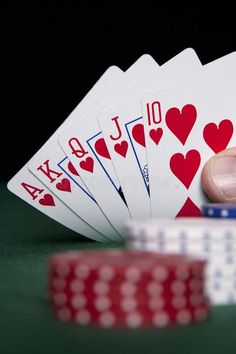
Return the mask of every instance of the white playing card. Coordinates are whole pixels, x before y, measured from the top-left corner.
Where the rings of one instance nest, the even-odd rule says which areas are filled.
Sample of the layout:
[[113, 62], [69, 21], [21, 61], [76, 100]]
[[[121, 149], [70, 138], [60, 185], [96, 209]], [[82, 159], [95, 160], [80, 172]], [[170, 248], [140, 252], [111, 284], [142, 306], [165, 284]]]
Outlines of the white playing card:
[[[142, 121], [142, 114], [140, 107], [139, 99], [133, 99], [111, 108], [101, 114], [99, 119], [100, 125], [118, 177], [131, 214], [132, 218], [149, 217], [147, 206], [149, 202], [148, 193], [148, 172], [145, 145], [144, 133]], [[156, 87], [170, 86], [174, 83], [175, 86], [179, 81], [180, 84], [202, 80], [216, 76], [220, 76], [235, 72], [236, 66], [236, 53], [234, 52], [197, 69], [193, 72], [190, 66], [186, 66], [191, 73], [170, 79], [170, 63], [173, 63], [172, 72], [175, 68], [175, 77], [177, 73], [178, 61], [174, 65], [172, 60], [161, 67], [161, 71], [152, 76], [150, 83], [146, 78], [118, 97], [124, 99], [131, 94], [141, 95], [143, 91], [148, 91]], [[128, 141], [127, 149], [125, 158], [114, 151], [114, 142], [110, 137], [112, 132], [115, 128], [115, 122], [119, 127], [122, 141]], [[158, 134], [153, 131], [152, 138], [158, 142], [159, 137]], [[183, 70], [183, 66], [178, 69]], [[198, 63], [195, 63], [196, 68]], [[185, 63], [187, 58], [185, 56]]]
[[[66, 207], [53, 193], [48, 193], [48, 189], [29, 171], [26, 164], [11, 180], [8, 184], [8, 188], [14, 193], [27, 202], [67, 227], [71, 228], [77, 232], [99, 241], [103, 242], [107, 239], [103, 235], [90, 226], [80, 218], [71, 210]], [[93, 87], [90, 92], [91, 92], [90, 97], [86, 96], [80, 103], [79, 107], [74, 110], [70, 116], [70, 119], [76, 119], [77, 114], [84, 112], [85, 107], [91, 102], [93, 97], [98, 93], [106, 89], [108, 85], [117, 80], [123, 73], [118, 67], [110, 67]], [[61, 178], [59, 184], [67, 176], [59, 174], [62, 172], [56, 167], [57, 174], [53, 174], [53, 179], [56, 175]], [[107, 224], [111, 232], [111, 234], [115, 232], [108, 222], [106, 218], [104, 218], [104, 224], [101, 223], [102, 227]], [[72, 188], [70, 183], [62, 183], [61, 186], [68, 189]], [[40, 196], [45, 195], [46, 192], [46, 200]], [[27, 184], [33, 187], [23, 187], [27, 185]], [[37, 189], [34, 194], [34, 186]], [[52, 137], [49, 141], [53, 141]], [[60, 154], [62, 150], [59, 148]]]
[[177, 79], [188, 74], [191, 74], [198, 70], [202, 69], [202, 65], [195, 51], [191, 48], [187, 48], [161, 66], [161, 71], [154, 72], [146, 76], [141, 80], [134, 85], [129, 87], [126, 91], [121, 93], [120, 95], [116, 96], [117, 103], [124, 101], [124, 99], [135, 97], [142, 95], [145, 90], [147, 91], [156, 90], [157, 86], [160, 87], [158, 82], [162, 81], [161, 77], [163, 76], [163, 81], [167, 81]]
[[102, 242], [108, 242], [109, 240], [90, 226], [69, 209], [65, 204], [61, 202], [59, 198], [58, 198], [28, 170], [26, 165], [9, 181], [7, 186], [9, 190], [34, 207], [49, 217], [65, 226], [74, 231], [82, 235], [90, 238], [97, 241]]
[[[200, 205], [205, 202], [206, 198], [201, 189], [200, 181], [202, 166], [212, 155], [228, 147], [235, 145], [235, 119], [236, 113], [235, 102], [236, 74], [212, 80], [202, 81], [194, 84], [181, 86], [148, 94], [143, 98], [143, 108], [146, 143], [149, 171], [151, 206], [151, 213], [153, 217], [158, 216], [173, 217], [177, 216], [200, 215]], [[161, 135], [158, 144], [154, 144], [149, 134], [152, 128]], [[156, 124], [152, 125], [155, 119]]]
[[185, 75], [180, 78], [173, 78], [169, 80], [163, 88], [172, 87], [176, 85], [178, 86], [182, 84], [189, 84], [193, 82], [198, 82], [198, 81], [210, 79], [215, 77], [215, 78], [230, 74], [235, 72], [236, 68], [236, 52], [233, 52], [213, 61], [203, 66], [197, 70], [193, 72], [189, 73]]
[[[91, 193], [105, 214], [116, 230], [120, 233], [122, 232], [122, 225], [124, 221], [130, 218], [129, 212], [126, 205], [122, 199], [122, 193], [119, 194], [119, 185], [107, 151], [100, 136], [100, 130], [96, 119], [98, 111], [103, 108], [107, 101], [113, 97], [115, 93], [120, 92], [130, 86], [143, 77], [145, 72], [148, 74], [155, 69], [157, 70], [158, 64], [148, 55], [144, 55], [125, 73], [124, 78], [117, 83], [113, 88], [107, 91], [99, 101], [100, 105], [94, 113], [90, 113], [80, 121], [77, 121], [74, 125], [67, 128], [59, 138], [59, 142], [73, 164], [75, 169], [83, 180]], [[100, 159], [94, 159], [91, 155], [95, 148], [103, 149], [103, 154], [99, 156], [104, 160], [102, 164]]]
[[[110, 79], [106, 81], [105, 85], [100, 85], [99, 89], [88, 94], [90, 98], [86, 105], [82, 105], [83, 111], [80, 110], [80, 103], [68, 118], [65, 123], [61, 126], [49, 140], [34, 156], [30, 161], [28, 165], [29, 169], [71, 209], [94, 228], [106, 236], [113, 240], [119, 239], [120, 237], [110, 224], [104, 215], [93, 197], [86, 187], [61, 149], [57, 142], [57, 136], [64, 127], [75, 121], [79, 121], [83, 116], [82, 114], [85, 110], [88, 111], [97, 107], [103, 99], [101, 98], [114, 90], [114, 85], [110, 84], [115, 81], [120, 82], [116, 79], [121, 77], [120, 72], [117, 76], [117, 69], [114, 76], [114, 66], [109, 69], [110, 75]], [[146, 71], [148, 73], [157, 65], [153, 59], [148, 55], [144, 55], [135, 62], [127, 71], [125, 75], [129, 78], [131, 83], [136, 81], [137, 71], [142, 78]]]
[[123, 74], [117, 67], [110, 67], [105, 74], [106, 79], [104, 85], [100, 84], [98, 89], [89, 92], [87, 95], [91, 99], [87, 99], [87, 103], [82, 105], [82, 112], [80, 109], [80, 103], [63, 124], [57, 130], [52, 136], [31, 159], [28, 164], [28, 167], [33, 174], [38, 178], [56, 195], [70, 208], [85, 221], [98, 231], [107, 237], [115, 240], [119, 239], [119, 236], [113, 228], [100, 209], [95, 201], [88, 192], [87, 189], [83, 183], [75, 183], [73, 179], [70, 178], [71, 175], [65, 172], [66, 170], [60, 168], [63, 159], [64, 167], [67, 163], [67, 169], [70, 167], [68, 159], [64, 160], [65, 156], [57, 142], [57, 137], [64, 127], [79, 118], [88, 107], [90, 107], [101, 93], [103, 93], [112, 82], [118, 81]]
[[[142, 111], [140, 98], [136, 98], [122, 103], [100, 113], [98, 120], [114, 166], [132, 218], [135, 219], [145, 218], [150, 216], [150, 204], [148, 188], [148, 174], [146, 158], [144, 134], [142, 119]], [[120, 101], [133, 96], [141, 95], [145, 92], [160, 86], [174, 75], [183, 75], [188, 71], [192, 72], [201, 66], [196, 54], [192, 49], [187, 49], [162, 66], [160, 70], [145, 78], [118, 97]]]

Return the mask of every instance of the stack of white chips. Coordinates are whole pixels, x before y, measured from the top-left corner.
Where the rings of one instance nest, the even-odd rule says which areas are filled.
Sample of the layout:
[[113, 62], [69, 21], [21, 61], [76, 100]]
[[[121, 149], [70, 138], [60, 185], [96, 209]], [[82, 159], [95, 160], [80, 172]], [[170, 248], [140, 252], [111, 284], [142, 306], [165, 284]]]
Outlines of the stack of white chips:
[[206, 275], [206, 288], [209, 299], [213, 305], [236, 303], [236, 221], [232, 219], [231, 220], [202, 218], [178, 218], [176, 219], [155, 219], [144, 221], [134, 222], [130, 222], [126, 225], [125, 230], [127, 245], [129, 249], [137, 250], [154, 251], [162, 253], [174, 253], [186, 255], [193, 255], [207, 260]]

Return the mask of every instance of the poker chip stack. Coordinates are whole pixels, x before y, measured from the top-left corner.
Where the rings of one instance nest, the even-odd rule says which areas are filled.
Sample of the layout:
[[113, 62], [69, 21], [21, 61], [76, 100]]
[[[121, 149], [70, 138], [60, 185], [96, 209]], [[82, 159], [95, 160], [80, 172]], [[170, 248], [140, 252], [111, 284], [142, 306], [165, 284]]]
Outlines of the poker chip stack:
[[[163, 254], [172, 252], [181, 255], [188, 255], [197, 257], [201, 257], [207, 261], [206, 270], [206, 290], [208, 298], [213, 305], [223, 304], [236, 303], [236, 221], [232, 219], [214, 218], [201, 217], [201, 218], [158, 219], [141, 222], [129, 222], [125, 228], [128, 249], [154, 252], [158, 252]], [[215, 213], [212, 208], [210, 212], [206, 209], [211, 216]], [[228, 214], [224, 211], [223, 215]]]
[[74, 322], [80, 325], [98, 325], [106, 328], [123, 326], [131, 328], [146, 327], [144, 326], [163, 327], [177, 325], [185, 325], [202, 321], [209, 315], [209, 303], [206, 297], [204, 278], [205, 261], [193, 257], [174, 255], [163, 255], [152, 252], [121, 250], [108, 250], [104, 251], [92, 251], [70, 252], [51, 256], [49, 264], [49, 297], [56, 315], [59, 320]]

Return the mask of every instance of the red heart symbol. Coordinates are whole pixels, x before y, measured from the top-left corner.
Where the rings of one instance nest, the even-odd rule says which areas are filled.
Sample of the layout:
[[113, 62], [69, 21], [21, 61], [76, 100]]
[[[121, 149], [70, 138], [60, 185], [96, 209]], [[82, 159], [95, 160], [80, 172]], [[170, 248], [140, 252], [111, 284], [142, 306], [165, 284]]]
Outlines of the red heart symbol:
[[68, 170], [74, 175], [79, 176], [79, 174], [71, 162], [69, 162], [67, 168], [68, 166]]
[[94, 162], [93, 158], [89, 157], [88, 157], [83, 161], [81, 161], [79, 165], [80, 165], [81, 168], [89, 172], [93, 173], [94, 163]]
[[189, 197], [188, 197], [183, 206], [180, 210], [176, 216], [177, 217], [201, 217], [201, 212], [199, 208], [195, 205]]
[[126, 157], [126, 154], [128, 149], [128, 145], [127, 141], [123, 141], [120, 143], [118, 143], [114, 145], [114, 150], [119, 154], [124, 157]]
[[153, 140], [156, 145], [158, 145], [159, 142], [163, 134], [163, 132], [162, 128], [158, 128], [156, 129], [152, 129], [149, 131], [149, 135], [152, 140]]
[[71, 186], [70, 182], [67, 178], [63, 178], [60, 182], [56, 184], [56, 188], [59, 190], [67, 192], [71, 192]]
[[214, 123], [210, 123], [206, 125], [203, 131], [203, 136], [205, 141], [210, 148], [216, 153], [225, 149], [227, 146], [232, 136], [233, 132], [233, 125], [231, 121], [227, 119], [220, 121], [219, 127]]
[[144, 128], [143, 124], [136, 124], [132, 129], [132, 135], [135, 141], [141, 145], [145, 147], [146, 146], [145, 141]]
[[170, 168], [173, 173], [185, 186], [188, 189], [199, 167], [201, 159], [199, 152], [196, 150], [191, 150], [187, 152], [186, 157], [180, 153], [177, 153], [172, 156], [170, 160]]
[[55, 203], [53, 198], [52, 195], [48, 194], [46, 194], [42, 197], [44, 198], [39, 199], [39, 203], [44, 206], [55, 206]]
[[111, 159], [107, 146], [105, 142], [104, 138], [101, 138], [97, 140], [95, 144], [95, 149], [97, 153], [105, 158], [110, 159]]
[[193, 105], [189, 104], [188, 104], [183, 107], [181, 112], [180, 113], [179, 109], [174, 107], [168, 110], [165, 117], [167, 126], [172, 132], [181, 142], [184, 145], [187, 139], [189, 134], [193, 127], [197, 117], [197, 113], [196, 109]]

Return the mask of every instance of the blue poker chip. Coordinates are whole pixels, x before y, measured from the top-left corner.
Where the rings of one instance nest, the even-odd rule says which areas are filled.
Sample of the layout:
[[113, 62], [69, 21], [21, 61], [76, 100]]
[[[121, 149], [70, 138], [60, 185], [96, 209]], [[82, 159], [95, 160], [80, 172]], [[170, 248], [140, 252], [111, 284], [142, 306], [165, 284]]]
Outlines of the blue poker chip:
[[206, 217], [221, 218], [227, 218], [225, 219], [232, 218], [236, 218], [236, 204], [216, 203], [207, 203], [209, 204], [204, 204], [201, 209], [202, 211], [202, 215]]

